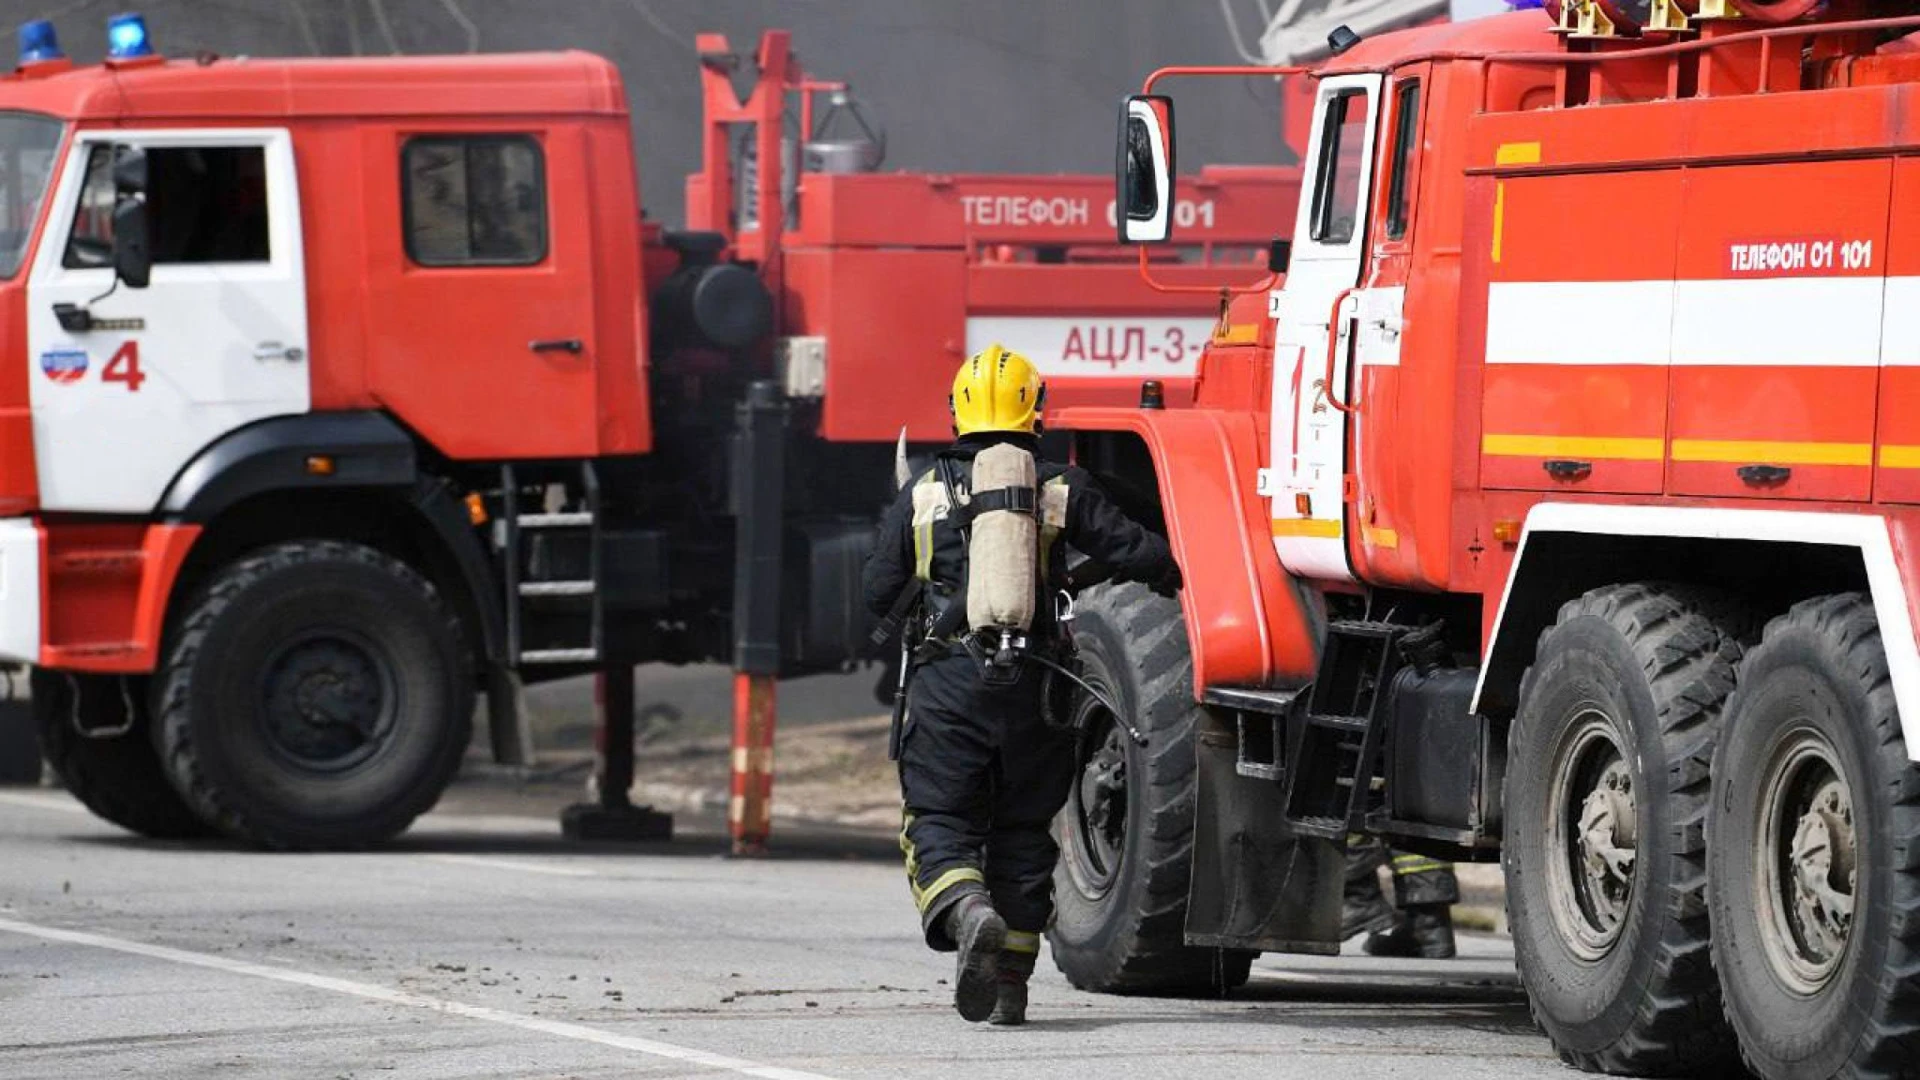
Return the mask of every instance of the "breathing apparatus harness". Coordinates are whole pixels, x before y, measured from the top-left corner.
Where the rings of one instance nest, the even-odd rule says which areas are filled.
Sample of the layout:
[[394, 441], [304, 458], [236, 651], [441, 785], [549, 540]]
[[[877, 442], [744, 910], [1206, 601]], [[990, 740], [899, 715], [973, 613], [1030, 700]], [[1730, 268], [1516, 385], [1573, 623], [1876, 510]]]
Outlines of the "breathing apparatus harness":
[[[963, 502], [953, 456], [943, 452], [935, 458], [934, 471], [945, 492], [947, 517], [957, 530], [968, 554], [959, 584], [949, 589], [917, 576], [906, 585], [885, 618], [875, 628], [870, 638], [877, 648], [896, 634], [900, 637], [900, 666], [889, 743], [890, 757], [897, 760], [906, 720], [907, 697], [914, 668], [951, 654], [957, 645], [973, 660], [985, 685], [1003, 687], [1018, 683], [1029, 661], [1044, 669], [1043, 717], [1054, 726], [1078, 726], [1074, 711], [1061, 705], [1051, 680], [1062, 678], [1100, 703], [1137, 744], [1146, 745], [1146, 739], [1104, 689], [1093, 685], [1072, 669], [1074, 601], [1070, 592], [1062, 588], [1054, 594], [1053, 641], [1038, 649], [1027, 630], [1013, 626], [968, 627], [967, 595], [972, 568], [973, 520], [982, 514], [1004, 510], [1035, 517], [1041, 512], [1038, 486], [1009, 486], [973, 493]], [[1036, 577], [1040, 563], [1036, 550], [1034, 563]], [[919, 635], [907, 632], [910, 626], [922, 629]], [[1036, 528], [1037, 543], [1047, 543]]]

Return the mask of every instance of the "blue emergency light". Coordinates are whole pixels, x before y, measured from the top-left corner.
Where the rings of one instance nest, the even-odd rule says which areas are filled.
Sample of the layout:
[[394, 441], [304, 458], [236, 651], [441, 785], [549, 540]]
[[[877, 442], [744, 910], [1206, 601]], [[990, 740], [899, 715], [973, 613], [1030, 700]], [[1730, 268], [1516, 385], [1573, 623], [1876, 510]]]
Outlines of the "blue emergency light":
[[55, 28], [51, 21], [42, 19], [23, 23], [18, 29], [19, 51], [19, 62], [22, 65], [60, 59], [64, 56], [58, 42]]
[[111, 17], [107, 25], [108, 55], [111, 60], [128, 60], [154, 55], [146, 23], [143, 16], [132, 12]]

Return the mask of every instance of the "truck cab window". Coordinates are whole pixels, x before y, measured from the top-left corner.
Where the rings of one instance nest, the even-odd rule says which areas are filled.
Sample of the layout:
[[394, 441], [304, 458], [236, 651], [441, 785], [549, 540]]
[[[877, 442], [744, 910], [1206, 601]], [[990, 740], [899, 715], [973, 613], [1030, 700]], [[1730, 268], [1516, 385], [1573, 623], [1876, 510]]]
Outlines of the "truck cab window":
[[547, 215], [543, 157], [536, 141], [526, 136], [435, 137], [410, 139], [403, 151], [404, 230], [409, 257], [422, 266], [532, 265], [544, 261], [547, 251]]
[[1386, 233], [1387, 239], [1396, 240], [1404, 238], [1408, 230], [1411, 192], [1410, 188], [1412, 159], [1418, 148], [1419, 116], [1421, 85], [1418, 80], [1408, 80], [1397, 87], [1395, 94], [1395, 135], [1389, 183]]
[[35, 228], [63, 133], [63, 124], [49, 118], [20, 113], [0, 113], [0, 276], [11, 277], [17, 272]]
[[1367, 150], [1368, 99], [1366, 90], [1352, 90], [1333, 97], [1327, 103], [1321, 136], [1321, 155], [1316, 171], [1312, 240], [1331, 245], [1345, 245], [1353, 240], [1360, 201], [1360, 187]]
[[62, 264], [68, 268], [90, 268], [111, 266], [113, 261], [113, 239], [112, 216], [116, 195], [111, 177], [112, 149], [109, 145], [95, 145], [89, 154], [85, 176]]
[[[151, 246], [154, 264], [266, 263], [271, 257], [264, 147], [147, 147], [149, 178], [147, 195]], [[112, 177], [113, 147], [101, 143], [90, 150], [84, 180], [62, 264], [69, 268], [110, 267], [113, 255], [112, 215], [116, 198]]]

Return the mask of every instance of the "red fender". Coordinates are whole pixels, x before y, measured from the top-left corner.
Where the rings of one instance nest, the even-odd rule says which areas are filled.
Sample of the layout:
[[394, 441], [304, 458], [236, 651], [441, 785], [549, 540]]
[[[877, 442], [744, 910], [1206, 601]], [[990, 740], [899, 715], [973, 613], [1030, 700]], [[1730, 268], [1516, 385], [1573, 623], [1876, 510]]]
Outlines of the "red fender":
[[1317, 663], [1317, 636], [1300, 589], [1281, 566], [1272, 544], [1270, 520], [1256, 491], [1259, 443], [1252, 416], [1209, 409], [1153, 410], [1090, 407], [1065, 409], [1048, 419], [1053, 430], [1130, 432], [1142, 438], [1153, 459], [1171, 545], [1184, 579], [1182, 603], [1193, 651], [1196, 697], [1209, 686], [1291, 686], [1311, 678]]
[[41, 666], [60, 670], [105, 673], [140, 674], [156, 670], [169, 602], [185, 559], [202, 532], [202, 526], [111, 522], [60, 522], [41, 526]]

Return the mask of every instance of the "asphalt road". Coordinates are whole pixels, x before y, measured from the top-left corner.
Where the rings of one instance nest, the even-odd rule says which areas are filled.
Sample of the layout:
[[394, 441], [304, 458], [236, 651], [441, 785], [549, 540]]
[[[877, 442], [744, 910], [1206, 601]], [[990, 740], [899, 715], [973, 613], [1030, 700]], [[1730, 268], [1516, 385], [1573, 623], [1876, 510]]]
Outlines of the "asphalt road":
[[950, 1080], [1047, 1076], [1210, 1077], [1521, 1077], [1567, 1075], [1530, 1025], [1503, 938], [1465, 937], [1463, 958], [1449, 963], [1262, 957], [1248, 987], [1220, 1000], [1160, 1000], [1080, 994], [1042, 961], [1029, 1028], [1005, 1030], [963, 1024], [946, 1003], [947, 961], [922, 949], [899, 870], [864, 840], [788, 835], [782, 856], [752, 862], [723, 859], [718, 837], [695, 835], [643, 850], [581, 850], [561, 845], [549, 818], [435, 813], [394, 849], [357, 855], [280, 855], [139, 841], [97, 822], [55, 791], [0, 791], [0, 1078], [192, 1077], [923, 1077]]

